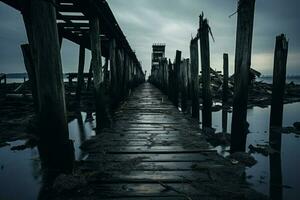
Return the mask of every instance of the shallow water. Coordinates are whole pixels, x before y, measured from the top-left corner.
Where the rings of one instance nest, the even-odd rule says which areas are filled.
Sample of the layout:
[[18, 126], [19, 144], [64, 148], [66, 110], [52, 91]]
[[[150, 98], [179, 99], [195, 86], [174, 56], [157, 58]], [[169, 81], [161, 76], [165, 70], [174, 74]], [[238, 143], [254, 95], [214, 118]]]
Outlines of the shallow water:
[[[13, 146], [23, 144], [24, 140], [10, 143], [12, 146], [0, 148], [0, 199], [7, 199], [11, 200], [18, 199], [37, 199], [42, 182], [40, 164], [38, 152], [36, 148], [32, 149], [27, 149], [23, 151], [12, 151], [9, 149]], [[288, 186], [283, 189], [283, 199], [299, 199], [300, 183], [300, 174], [298, 170], [300, 166], [300, 138], [297, 138], [295, 134], [283, 134], [282, 139], [281, 168], [282, 166], [282, 185]], [[249, 145], [266, 144], [269, 140], [269, 122], [270, 108], [263, 108], [256, 107], [248, 110], [248, 122], [250, 123], [249, 132], [247, 140], [247, 148]], [[75, 157], [77, 160], [84, 159], [85, 155], [81, 152], [79, 147], [83, 142], [95, 134], [93, 130], [95, 126], [95, 121], [92, 121], [91, 116], [94, 118], [94, 114], [81, 113], [83, 114], [69, 123], [70, 139], [74, 141]], [[259, 154], [253, 154], [258, 163], [252, 167], [245, 170], [249, 181], [257, 191], [263, 192], [264, 194], [269, 195], [270, 180], [270, 158]], [[284, 106], [284, 117], [283, 122], [284, 126], [292, 126], [293, 122], [300, 121], [300, 103], [293, 103]], [[222, 132], [222, 111], [213, 113], [213, 126], [218, 132]], [[227, 113], [227, 132], [230, 132], [231, 124], [231, 113]], [[228, 154], [228, 148], [224, 148], [218, 147], [219, 152], [224, 155]], [[277, 163], [275, 168], [279, 167], [281, 163]]]
[[[24, 151], [12, 151], [9, 149], [13, 146], [20, 145], [24, 144], [25, 141], [19, 140], [20, 141], [11, 142], [10, 145], [2, 148], [0, 148], [0, 199], [15, 200], [20, 200], [18, 199], [26, 200], [30, 200], [37, 199], [42, 184], [41, 169], [39, 155], [37, 148], [22, 150]], [[96, 134], [93, 130], [95, 126], [95, 122], [91, 120], [90, 115], [87, 119], [87, 113], [81, 113], [81, 118], [80, 116], [69, 123], [70, 139], [74, 141], [75, 156], [76, 160], [81, 160], [85, 156], [79, 148], [82, 142]]]
[[[283, 199], [300, 199], [300, 173], [298, 172], [300, 167], [300, 138], [294, 134], [282, 134], [281, 158], [281, 162], [277, 163], [271, 167], [277, 169], [281, 166], [283, 191]], [[254, 107], [253, 109], [249, 109], [247, 118], [250, 125], [249, 130], [250, 132], [247, 137], [247, 148], [251, 144], [255, 146], [258, 144], [268, 144], [269, 140], [269, 127], [270, 107], [264, 108]], [[256, 190], [269, 196], [270, 193], [270, 157], [259, 154], [253, 154], [258, 163], [252, 167], [245, 170], [248, 177], [248, 182], [251, 183]], [[288, 104], [284, 106], [283, 122], [283, 126], [292, 126], [295, 121], [300, 121], [300, 103], [294, 103], [292, 104]], [[222, 111], [213, 113], [213, 126], [217, 132], [222, 132]], [[232, 113], [228, 113], [227, 126], [228, 127], [227, 132], [230, 132], [231, 126], [231, 121]], [[226, 155], [229, 148], [225, 149], [221, 147], [217, 147], [219, 153]], [[271, 191], [272, 193], [277, 191]]]

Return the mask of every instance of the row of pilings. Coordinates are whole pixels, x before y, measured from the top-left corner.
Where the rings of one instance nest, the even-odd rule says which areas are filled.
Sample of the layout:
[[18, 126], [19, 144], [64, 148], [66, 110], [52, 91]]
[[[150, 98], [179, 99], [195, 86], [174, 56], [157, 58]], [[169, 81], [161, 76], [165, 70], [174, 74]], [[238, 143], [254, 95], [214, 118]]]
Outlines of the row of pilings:
[[[203, 130], [209, 130], [212, 126], [212, 108], [213, 102], [211, 90], [211, 74], [221, 76], [210, 67], [210, 51], [209, 36], [211, 33], [210, 27], [202, 12], [200, 16], [198, 33], [196, 37], [191, 39], [190, 46], [190, 58], [187, 59], [181, 58], [182, 52], [177, 50], [174, 62], [165, 58], [160, 58], [159, 68], [152, 71], [149, 81], [166, 93], [175, 106], [180, 107], [183, 112], [188, 110], [187, 102], [191, 102], [191, 116], [199, 120], [200, 117], [199, 108], [202, 103], [202, 114], [201, 121]], [[234, 79], [233, 112], [231, 130], [231, 152], [244, 152], [246, 149], [246, 141], [248, 130], [247, 115], [248, 95], [250, 82], [249, 77], [251, 62], [253, 28], [255, 4], [255, 0], [241, 0], [238, 2], [237, 15], [237, 26]], [[276, 37], [276, 42], [274, 58], [273, 87], [270, 123], [270, 128], [282, 126], [283, 106], [283, 102], [286, 78], [286, 67], [287, 61], [288, 43], [284, 33]], [[229, 65], [228, 54], [224, 52], [223, 59], [223, 76], [222, 95], [223, 109], [228, 108], [229, 104], [228, 86], [229, 72]], [[270, 143], [280, 148], [281, 138], [281, 133], [277, 131], [270, 131]], [[199, 66], [201, 63], [201, 75], [199, 75]]]
[[[58, 30], [57, 21], [57, 5], [54, 0], [45, 1], [35, 0], [31, 0], [25, 3], [20, 2], [20, 8], [16, 5], [22, 14], [28, 39], [28, 44], [21, 45], [25, 65], [32, 87], [32, 93], [37, 115], [38, 131], [38, 147], [43, 169], [53, 172], [57, 174], [63, 172], [72, 172], [73, 169], [74, 153], [73, 141], [69, 140], [69, 133], [67, 119], [64, 82], [63, 77], [63, 68], [61, 58], [61, 49], [63, 34]], [[88, 85], [93, 85], [95, 99], [96, 115], [96, 122], [97, 130], [111, 126], [111, 113], [113, 109], [129, 95], [131, 89], [145, 81], [145, 75], [140, 64], [137, 60], [134, 53], [125, 48], [117, 38], [113, 38], [115, 34], [109, 35], [109, 46], [108, 53], [102, 55], [102, 36], [101, 29], [102, 22], [98, 14], [91, 7], [90, 10], [85, 10], [89, 21], [89, 47], [92, 56], [90, 69]], [[80, 45], [76, 95], [79, 103], [84, 85], [84, 74], [85, 52], [87, 46], [82, 38], [82, 45]], [[106, 62], [103, 66], [102, 59], [104, 55]], [[87, 4], [90, 2], [82, 2]]]

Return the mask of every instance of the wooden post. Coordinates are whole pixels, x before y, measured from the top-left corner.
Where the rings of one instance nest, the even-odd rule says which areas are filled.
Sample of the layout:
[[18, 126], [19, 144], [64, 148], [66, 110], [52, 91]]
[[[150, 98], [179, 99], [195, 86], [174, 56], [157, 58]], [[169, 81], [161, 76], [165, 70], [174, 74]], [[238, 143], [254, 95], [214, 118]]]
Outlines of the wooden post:
[[82, 89], [84, 85], [84, 72], [85, 56], [85, 47], [82, 45], [80, 45], [79, 52], [79, 60], [78, 69], [77, 82], [76, 97], [78, 102], [80, 102], [81, 94]]
[[176, 53], [175, 61], [174, 66], [174, 75], [173, 73], [174, 77], [173, 76], [174, 80], [173, 82], [174, 86], [174, 97], [173, 95], [174, 99], [173, 98], [174, 102], [173, 102], [176, 107], [178, 107], [179, 90], [179, 75], [180, 71], [181, 57], [182, 52], [177, 50]]
[[253, 34], [254, 9], [255, 5], [255, 0], [240, 0], [238, 3], [237, 35], [236, 41], [235, 64], [234, 87], [233, 113], [232, 117], [231, 140], [231, 152], [245, 151], [246, 140], [247, 134], [247, 125], [246, 127], [247, 119], [247, 112], [248, 90], [249, 74], [251, 63], [252, 38]]
[[90, 90], [91, 86], [92, 79], [93, 75], [92, 63], [90, 63], [89, 72], [89, 74], [87, 82], [87, 90]]
[[56, 12], [53, 0], [45, 1], [35, 0], [31, 0], [24, 4], [23, 16], [29, 41], [34, 64], [36, 77], [38, 101], [39, 102], [38, 115], [40, 139], [38, 145], [39, 152], [43, 167], [58, 173], [62, 171], [65, 172], [71, 172], [73, 165], [74, 155], [73, 142], [69, 140], [68, 127], [66, 117], [66, 112], [63, 77], [61, 60], [57, 26], [56, 21]]
[[168, 65], [168, 72], [169, 76], [168, 83], [168, 96], [170, 100], [170, 101], [174, 102], [174, 91], [173, 89], [174, 77], [173, 64], [172, 66], [171, 60], [169, 60]]
[[226, 104], [226, 103], [228, 99], [228, 80], [229, 74], [228, 63], [229, 65], [228, 58], [228, 54], [223, 54], [223, 83], [222, 87], [223, 86], [222, 90], [223, 92], [222, 97], [223, 105]]
[[181, 108], [184, 113], [187, 109], [187, 78], [187, 66], [189, 61], [186, 59], [184, 59], [181, 64], [180, 69], [180, 78], [181, 100]]
[[211, 109], [212, 105], [212, 98], [210, 84], [211, 80], [210, 75], [210, 57], [209, 36], [209, 31], [210, 27], [209, 27], [207, 19], [204, 19], [203, 13], [201, 16], [200, 14], [200, 22], [199, 35], [200, 39], [201, 57], [201, 61], [203, 90], [202, 94], [203, 98], [202, 120], [202, 126], [208, 128], [210, 128], [212, 124], [212, 113]]
[[198, 38], [196, 38], [191, 40], [190, 49], [191, 68], [191, 86], [192, 90], [191, 94], [192, 102], [192, 117], [198, 119], [199, 119], [199, 65], [198, 46]]
[[20, 46], [22, 47], [21, 48], [22, 52], [25, 66], [31, 86], [32, 95], [34, 103], [35, 110], [38, 114], [38, 99], [37, 92], [36, 79], [35, 66], [34, 68], [33, 58], [31, 54], [31, 52], [29, 44], [24, 44]]
[[[283, 104], [284, 96], [286, 81], [286, 69], [288, 50], [288, 42], [285, 36], [283, 34], [276, 37], [276, 41], [275, 54], [274, 60], [273, 81], [272, 96], [271, 111], [270, 126], [273, 127], [280, 127], [282, 126], [283, 114]], [[277, 133], [280, 134], [281, 136], [281, 133]]]
[[110, 120], [109, 115], [108, 108], [106, 105], [105, 98], [104, 94], [105, 96], [104, 78], [102, 69], [101, 50], [100, 28], [100, 24], [99, 19], [98, 17], [91, 17], [90, 22], [90, 33], [91, 45], [92, 59], [91, 63], [93, 71], [94, 83], [96, 106], [96, 118], [97, 128], [98, 130], [110, 126]]

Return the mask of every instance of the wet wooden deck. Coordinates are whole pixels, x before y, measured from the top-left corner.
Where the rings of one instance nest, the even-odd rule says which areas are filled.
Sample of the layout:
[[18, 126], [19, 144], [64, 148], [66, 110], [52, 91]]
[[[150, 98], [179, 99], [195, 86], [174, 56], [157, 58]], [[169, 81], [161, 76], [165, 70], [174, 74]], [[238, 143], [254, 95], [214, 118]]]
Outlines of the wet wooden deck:
[[[85, 142], [82, 147], [88, 154], [87, 159], [81, 163], [80, 168], [82, 172], [86, 174], [89, 185], [90, 195], [98, 199], [176, 199], [220, 199], [235, 198], [242, 199], [252, 192], [245, 183], [243, 177], [244, 170], [242, 166], [233, 165], [214, 151], [210, 147], [202, 135], [198, 123], [190, 119], [175, 108], [167, 98], [156, 88], [147, 82], [137, 88], [133, 93], [114, 115], [114, 123], [113, 128], [104, 130], [92, 139]], [[90, 196], [85, 192], [82, 196]]]

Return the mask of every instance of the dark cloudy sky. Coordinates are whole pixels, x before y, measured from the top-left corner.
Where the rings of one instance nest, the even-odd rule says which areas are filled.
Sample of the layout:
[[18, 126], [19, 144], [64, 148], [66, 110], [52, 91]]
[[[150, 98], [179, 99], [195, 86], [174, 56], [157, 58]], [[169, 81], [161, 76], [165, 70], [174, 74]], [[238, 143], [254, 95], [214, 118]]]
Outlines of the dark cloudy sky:
[[[215, 40], [215, 44], [211, 41], [211, 67], [222, 70], [222, 55], [225, 51], [230, 54], [230, 71], [233, 71], [234, 52], [235, 48], [236, 22], [236, 15], [230, 18], [228, 16], [236, 10], [237, 0], [107, 0], [117, 19], [132, 47], [136, 52], [138, 57], [142, 62], [143, 68], [150, 72], [150, 67], [151, 49], [152, 43], [166, 43], [167, 47], [166, 54], [168, 58], [174, 59], [176, 49], [183, 51], [183, 57], [189, 58], [189, 44], [191, 35], [195, 35], [198, 27], [198, 16], [203, 10], [205, 15], [209, 20]], [[300, 0], [257, 0], [256, 4], [253, 46], [252, 66], [263, 73], [268, 74], [272, 73], [274, 47], [276, 34], [285, 33], [289, 39], [290, 43], [288, 62], [288, 74], [300, 74], [300, 22]], [[11, 72], [25, 72], [19, 45], [26, 42], [26, 37], [23, 23], [20, 14], [2, 3], [0, 5], [0, 72], [10, 73]], [[76, 71], [76, 67], [78, 62], [78, 46], [64, 40], [62, 52], [63, 66], [65, 72]], [[87, 52], [88, 58], [90, 58], [89, 52]]]

